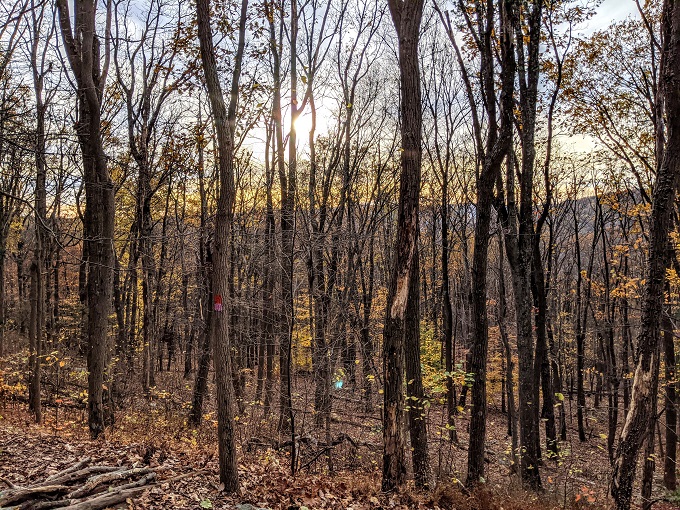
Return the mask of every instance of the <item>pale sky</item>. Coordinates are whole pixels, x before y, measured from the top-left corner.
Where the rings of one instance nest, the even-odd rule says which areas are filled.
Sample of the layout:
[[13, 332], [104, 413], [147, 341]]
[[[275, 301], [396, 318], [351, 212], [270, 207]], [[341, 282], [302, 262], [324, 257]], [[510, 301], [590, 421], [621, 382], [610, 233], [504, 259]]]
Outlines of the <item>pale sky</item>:
[[[577, 30], [577, 34], [581, 36], [586, 36], [596, 31], [605, 29], [614, 22], [623, 20], [629, 16], [640, 17], [635, 0], [604, 0], [601, 5], [597, 8], [595, 16]], [[560, 137], [561, 143], [565, 149], [578, 152], [590, 152], [597, 146], [596, 140], [588, 136], [579, 135], [569, 136], [563, 133]]]
[[597, 13], [587, 24], [582, 31], [586, 33], [604, 29], [614, 21], [619, 21], [625, 19], [628, 15], [632, 14], [637, 18], [639, 15], [635, 0], [604, 0], [601, 5], [597, 8]]

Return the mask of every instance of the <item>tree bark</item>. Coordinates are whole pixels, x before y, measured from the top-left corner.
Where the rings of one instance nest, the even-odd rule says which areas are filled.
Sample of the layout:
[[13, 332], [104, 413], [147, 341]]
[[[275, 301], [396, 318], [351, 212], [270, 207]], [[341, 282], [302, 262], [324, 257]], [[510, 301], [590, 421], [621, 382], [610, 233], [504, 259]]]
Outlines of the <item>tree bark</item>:
[[[86, 336], [88, 343], [87, 357], [88, 377], [88, 423], [92, 438], [97, 438], [104, 430], [104, 410], [103, 403], [105, 374], [108, 363], [108, 317], [111, 306], [112, 288], [114, 218], [114, 192], [103, 144], [101, 110], [102, 98], [108, 70], [109, 28], [106, 33], [104, 64], [101, 68], [100, 41], [95, 32], [96, 3], [92, 0], [76, 2], [74, 15], [75, 31], [71, 25], [71, 16], [67, 0], [56, 0], [64, 47], [77, 84], [78, 110], [79, 116], [76, 128], [83, 159], [86, 200], [83, 229], [84, 233], [84, 250], [87, 254], [86, 292], [87, 310]], [[111, 7], [110, 1], [107, 5], [107, 27], [110, 27]]]
[[[478, 121], [474, 122], [478, 156], [482, 168], [477, 180], [476, 216], [471, 286], [472, 344], [466, 371], [475, 375], [472, 390], [472, 410], [470, 420], [470, 438], [466, 485], [474, 486], [484, 479], [485, 469], [484, 461], [485, 451], [487, 405], [486, 392], [486, 372], [488, 353], [488, 322], [487, 299], [488, 248], [491, 234], [490, 229], [491, 224], [493, 192], [496, 182], [500, 177], [502, 163], [511, 147], [512, 139], [512, 109], [515, 73], [514, 45], [509, 11], [513, 8], [512, 1], [500, 1], [498, 5], [500, 23], [499, 28], [501, 39], [501, 65], [500, 78], [501, 84], [500, 109], [498, 113], [495, 101], [485, 102], [490, 123], [484, 148], [482, 144], [482, 128]], [[486, 97], [495, 97], [494, 60], [491, 40], [494, 30], [494, 3], [488, 0], [484, 27], [479, 49], [481, 54], [480, 78]], [[468, 101], [475, 107], [475, 99], [468, 85]], [[457, 46], [458, 62], [462, 62]]]
[[641, 326], [637, 342], [637, 358], [632, 391], [631, 406], [625, 421], [616, 453], [611, 481], [611, 491], [617, 510], [628, 510], [631, 504], [632, 490], [638, 455], [653, 416], [654, 408], [653, 403], [657, 392], [660, 350], [660, 326], [664, 297], [664, 286], [667, 263], [666, 253], [673, 206], [680, 178], [680, 4], [671, 0], [664, 0], [662, 16], [662, 72], [661, 81], [667, 121], [667, 141], [661, 164], [657, 172], [652, 199], [652, 210], [649, 229], [649, 244], [646, 268], [646, 282], [644, 287]]
[[406, 313], [405, 324], [405, 338], [404, 343], [406, 375], [406, 391], [409, 404], [408, 419], [412, 453], [412, 460], [415, 483], [417, 487], [424, 488], [428, 487], [429, 467], [426, 413], [428, 409], [422, 379], [420, 355], [420, 344], [419, 281], [418, 277], [420, 268], [418, 248], [416, 247], [411, 269], [409, 296]]
[[[419, 341], [412, 337], [405, 341], [405, 335], [413, 335], [412, 329], [407, 327], [410, 300], [418, 299], [409, 292], [419, 283], [410, 281], [418, 276], [417, 266], [418, 220], [422, 149], [421, 145], [422, 115], [418, 45], [420, 25], [423, 9], [423, 1], [388, 0], [388, 5], [398, 38], [401, 100], [400, 109], [401, 131], [401, 161], [397, 235], [387, 299], [387, 308], [383, 334], [384, 392], [383, 437], [384, 442], [382, 487], [384, 491], [392, 491], [404, 483], [406, 473], [403, 430], [403, 405], [404, 349], [407, 341], [409, 350], [407, 356], [414, 356], [413, 348], [419, 348]], [[415, 474], [417, 483], [422, 483], [427, 477], [426, 464], [417, 466], [421, 471]], [[417, 309], [419, 303], [410, 303], [411, 311]], [[414, 449], [423, 445], [412, 445]], [[412, 269], [416, 263], [416, 272]], [[414, 456], [423, 454], [414, 452]]]
[[670, 491], [674, 491], [677, 487], [676, 468], [678, 435], [677, 430], [677, 402], [676, 361], [674, 341], [673, 325], [670, 316], [670, 305], [664, 310], [662, 322], [665, 364], [665, 382], [666, 386], [665, 397], [665, 417], [666, 425], [665, 429], [666, 447], [664, 462], [664, 486]]
[[208, 0], [197, 0], [196, 7], [201, 60], [215, 125], [219, 163], [219, 191], [217, 201], [213, 255], [212, 288], [214, 296], [214, 312], [210, 331], [211, 343], [215, 354], [217, 414], [218, 418], [218, 448], [220, 479], [226, 491], [232, 493], [238, 491], [238, 477], [233, 418], [235, 400], [232, 379], [230, 348], [232, 334], [228, 312], [232, 312], [229, 287], [229, 272], [232, 247], [230, 245], [235, 195], [234, 172], [234, 140], [236, 124], [236, 111], [242, 62], [244, 51], [248, 0], [241, 0], [237, 50], [235, 55], [228, 110], [225, 103], [218, 75], [210, 24], [210, 6]]

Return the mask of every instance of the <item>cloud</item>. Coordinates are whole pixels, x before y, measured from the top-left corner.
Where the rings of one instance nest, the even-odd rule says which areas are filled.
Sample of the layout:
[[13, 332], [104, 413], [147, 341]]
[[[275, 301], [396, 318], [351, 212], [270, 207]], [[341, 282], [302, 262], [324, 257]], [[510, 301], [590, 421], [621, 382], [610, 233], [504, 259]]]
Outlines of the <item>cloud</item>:
[[636, 4], [633, 0], [604, 0], [597, 10], [595, 16], [588, 21], [582, 29], [582, 33], [589, 34], [598, 30], [606, 29], [611, 23], [622, 20], [631, 15], [638, 17], [639, 15]]

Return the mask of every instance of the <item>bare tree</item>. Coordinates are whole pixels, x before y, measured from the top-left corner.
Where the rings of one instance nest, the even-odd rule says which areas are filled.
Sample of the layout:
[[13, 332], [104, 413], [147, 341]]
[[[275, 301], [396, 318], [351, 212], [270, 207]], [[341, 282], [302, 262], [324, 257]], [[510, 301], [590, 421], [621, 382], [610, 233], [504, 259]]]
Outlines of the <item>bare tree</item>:
[[102, 99], [108, 71], [110, 50], [111, 0], [107, 4], [104, 47], [96, 31], [96, 0], [76, 0], [72, 14], [67, 0], [57, 0], [61, 33], [69, 64], [77, 86], [77, 102], [78, 120], [76, 127], [83, 160], [86, 201], [83, 227], [87, 269], [86, 295], [87, 307], [86, 336], [88, 340], [88, 419], [91, 436], [96, 439], [104, 430], [104, 416], [103, 399], [105, 374], [108, 363], [108, 317], [112, 301], [113, 242], [114, 224], [114, 192], [103, 143], [102, 128]]
[[[421, 145], [422, 111], [418, 48], [420, 25], [423, 12], [423, 1], [389, 0], [388, 4], [398, 39], [398, 48], [400, 75], [401, 166], [397, 235], [395, 243], [395, 253], [388, 293], [386, 315], [383, 336], [384, 412], [383, 419], [383, 471], [382, 486], [384, 491], [392, 491], [403, 483], [405, 478], [404, 439], [402, 435], [403, 405], [404, 355], [408, 359], [407, 364], [420, 367], [419, 359], [418, 288], [419, 269], [418, 262], [418, 220], [422, 149]], [[426, 485], [428, 477], [427, 440], [425, 422], [418, 413], [412, 413], [414, 419], [410, 419], [411, 435], [414, 460], [414, 476], [418, 485]], [[422, 384], [419, 377], [409, 390], [422, 404]]]
[[200, 44], [202, 65], [215, 124], [219, 162], [219, 190], [216, 217], [213, 256], [212, 288], [214, 295], [214, 316], [211, 325], [211, 336], [215, 355], [218, 419], [218, 435], [220, 478], [227, 492], [236, 492], [238, 488], [238, 476], [234, 432], [233, 406], [235, 402], [232, 378], [230, 349], [231, 341], [230, 323], [227, 311], [231, 311], [231, 306], [223, 301], [229, 298], [229, 271], [232, 247], [230, 243], [235, 195], [234, 172], [234, 145], [239, 84], [244, 53], [248, 0], [242, 0], [238, 28], [238, 38], [230, 89], [230, 97], [227, 109], [219, 79], [210, 23], [210, 6], [208, 0], [197, 0], [198, 35]]
[[50, 14], [45, 4], [37, 5], [31, 0], [31, 16], [29, 29], [30, 39], [30, 59], [36, 108], [35, 155], [36, 173], [34, 207], [35, 238], [34, 257], [31, 266], [31, 309], [29, 327], [29, 334], [32, 354], [30, 363], [32, 372], [29, 395], [29, 406], [34, 414], [36, 422], [41, 423], [41, 391], [40, 386], [43, 339], [46, 312], [45, 308], [46, 302], [45, 277], [50, 263], [46, 260], [48, 238], [46, 188], [47, 167], [46, 156], [46, 118], [47, 110], [55, 94], [55, 90], [45, 91], [45, 82], [47, 74], [52, 70], [52, 64], [48, 62], [50, 42], [55, 32], [56, 24], [50, 22]]
[[[455, 31], [448, 13], [437, 9], [455, 51], [462, 75], [470, 107], [477, 160], [477, 195], [475, 209], [476, 215], [473, 258], [471, 310], [472, 318], [472, 344], [470, 360], [466, 371], [474, 374], [470, 431], [470, 443], [468, 451], [468, 466], [466, 484], [471, 485], [477, 484], [484, 476], [484, 455], [486, 435], [486, 373], [488, 349], [487, 276], [493, 191], [500, 174], [501, 166], [512, 144], [512, 120], [515, 66], [513, 26], [511, 20], [514, 8], [513, 0], [487, 1], [483, 4], [477, 4], [472, 12], [462, 9], [461, 13], [472, 36], [479, 56], [479, 84], [484, 104], [478, 105], [479, 99], [473, 88], [473, 72], [466, 66], [455, 38]], [[495, 99], [496, 95], [495, 57], [492, 37], [495, 32], [497, 22], [500, 41], [500, 112]], [[488, 125], [485, 132], [481, 120], [485, 114]]]
[[[155, 327], [159, 310], [154, 304], [159, 296], [155, 290], [160, 287], [159, 269], [153, 254], [154, 250], [152, 201], [161, 184], [168, 178], [158, 164], [159, 152], [156, 142], [163, 109], [173, 93], [185, 79], [183, 72], [176, 76], [175, 66], [182, 23], [181, 5], [170, 5], [160, 0], [155, 0], [149, 7], [139, 36], [130, 32], [130, 23], [119, 21], [119, 15], [125, 20], [131, 20], [130, 3], [125, 4], [124, 12], [119, 13], [120, 4], [116, 4], [114, 11], [116, 33], [113, 42], [113, 52], [117, 81], [123, 92], [126, 112], [128, 143], [130, 152], [138, 168], [135, 219], [131, 244], [131, 266], [127, 268], [136, 272], [138, 258], [142, 263], [142, 285], [143, 387], [146, 392], [154, 383], [154, 352], [160, 348], [159, 333]], [[165, 26], [161, 21], [162, 13], [167, 9], [176, 9], [179, 14], [175, 25]]]
[[639, 452], [649, 428], [650, 421], [654, 419], [654, 401], [657, 392], [661, 338], [660, 333], [664, 294], [664, 283], [668, 261], [667, 252], [669, 231], [671, 223], [672, 206], [680, 179], [680, 4], [665, 0], [663, 4], [662, 23], [661, 88], [666, 117], [666, 141], [652, 195], [652, 209], [649, 231], [649, 243], [640, 332], [637, 341], [637, 359], [633, 383], [631, 407], [626, 417], [614, 461], [611, 483], [611, 492], [618, 510], [628, 510], [631, 505], [633, 484]]

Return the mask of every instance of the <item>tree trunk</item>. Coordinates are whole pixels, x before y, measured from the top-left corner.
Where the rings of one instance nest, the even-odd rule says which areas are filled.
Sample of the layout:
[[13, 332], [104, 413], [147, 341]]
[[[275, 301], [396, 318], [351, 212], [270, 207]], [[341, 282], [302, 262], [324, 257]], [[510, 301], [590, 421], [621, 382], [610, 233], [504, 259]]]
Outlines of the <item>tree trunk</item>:
[[457, 441], [457, 436], [455, 425], [456, 404], [454, 396], [454, 382], [453, 377], [454, 363], [453, 340], [453, 325], [452, 306], [450, 292], [449, 263], [449, 227], [448, 170], [445, 165], [442, 180], [441, 226], [442, 246], [441, 258], [442, 270], [442, 343], [444, 348], [445, 370], [448, 374], [446, 378], [447, 396], [447, 426], [449, 441]]
[[[460, 301], [464, 310], [466, 301], [470, 303], [471, 326], [469, 335], [471, 346], [466, 359], [466, 372], [474, 374], [474, 382], [472, 388], [472, 410], [470, 418], [470, 438], [466, 484], [471, 487], [484, 479], [484, 454], [486, 434], [486, 373], [488, 346], [487, 277], [491, 214], [494, 187], [499, 176], [502, 163], [512, 143], [512, 119], [515, 70], [514, 43], [508, 9], [513, 5], [508, 1], [499, 1], [496, 5], [489, 0], [483, 8], [481, 4], [476, 4], [473, 13], [463, 12], [469, 24], [475, 23], [471, 20], [472, 13], [480, 21], [479, 36], [474, 39], [480, 55], [480, 69], [474, 74], [468, 70], [457, 43], [454, 29], [449, 16], [435, 7], [446, 29], [460, 67], [472, 118], [477, 162], [475, 220], [474, 250], [470, 285], [465, 296], [461, 296]], [[488, 121], [487, 129], [482, 129], [477, 94], [473, 91], [471, 76], [478, 76], [480, 86], [486, 97], [496, 97], [497, 85], [500, 81], [500, 109], [495, 101], [484, 101], [482, 112]], [[499, 53], [495, 54], [492, 42], [494, 32], [498, 34], [500, 41]], [[468, 384], [461, 391], [459, 406], [464, 406]], [[495, 72], [495, 56], [499, 57], [500, 70], [498, 78]], [[467, 246], [464, 240], [463, 247], [464, 260], [467, 260]], [[496, 28], [496, 13], [500, 22]]]
[[547, 339], [547, 304], [545, 280], [539, 245], [539, 240], [537, 236], [533, 244], [532, 275], [532, 292], [534, 296], [535, 313], [534, 320], [536, 331], [536, 350], [535, 363], [540, 376], [543, 399], [543, 404], [541, 410], [541, 417], [545, 422], [546, 439], [548, 456], [556, 456], [558, 452], [558, 447], [555, 420], [555, 399]]
[[644, 457], [641, 484], [641, 488], [642, 510], [649, 510], [653, 504], [651, 500], [653, 481], [656, 466], [655, 443], [655, 428], [657, 421], [656, 415], [657, 407], [657, 399], [654, 395], [652, 406], [653, 416], [649, 423], [649, 428], [644, 443]]
[[41, 289], [39, 262], [40, 259], [33, 259], [30, 268], [30, 275], [31, 279], [29, 300], [30, 300], [29, 343], [29, 362], [30, 372], [29, 395], [29, 410], [33, 413], [36, 423], [40, 423], [42, 419], [41, 408], [41, 396], [40, 371], [42, 352], [42, 340], [40, 332], [41, 328], [41, 318], [40, 313], [41, 307], [39, 290]]
[[229, 272], [232, 247], [230, 245], [235, 195], [234, 172], [234, 140], [236, 125], [236, 111], [242, 62], [245, 44], [246, 21], [248, 0], [242, 0], [241, 5], [238, 35], [238, 44], [234, 62], [228, 110], [226, 107], [217, 70], [210, 23], [210, 8], [208, 0], [197, 0], [196, 6], [201, 59], [215, 125], [219, 163], [219, 189], [217, 201], [213, 255], [212, 288], [214, 298], [213, 317], [210, 330], [211, 343], [215, 354], [217, 414], [218, 418], [218, 450], [220, 479], [226, 491], [232, 493], [238, 491], [238, 477], [233, 418], [235, 400], [231, 374], [231, 336], [229, 314], [232, 310], [230, 301]]
[[[410, 295], [410, 290], [419, 283], [410, 280], [418, 277], [417, 255], [419, 202], [422, 150], [421, 143], [422, 115], [418, 43], [423, 7], [422, 0], [407, 2], [400, 0], [389, 0], [388, 4], [399, 42], [401, 145], [401, 163], [397, 234], [388, 294], [386, 314], [383, 336], [383, 369], [384, 393], [383, 438], [384, 442], [382, 487], [383, 491], [393, 491], [404, 482], [406, 473], [403, 434], [403, 390], [405, 335], [411, 335], [413, 330], [407, 327], [409, 301], [419, 298]], [[413, 350], [418, 348], [417, 339], [409, 338], [407, 357], [418, 356]], [[426, 464], [417, 466], [422, 471], [416, 474], [416, 482], [421, 483], [427, 479]], [[420, 304], [415, 302], [410, 304], [412, 310]], [[414, 451], [414, 456], [423, 453]], [[411, 445], [415, 448], [423, 445]]]
[[670, 317], [670, 305], [665, 311], [662, 322], [665, 364], [665, 381], [666, 385], [665, 398], [665, 420], [666, 424], [665, 428], [666, 448], [664, 460], [664, 485], [668, 491], [675, 491], [677, 487], [676, 472], [676, 461], [678, 437], [677, 430], [677, 422], [676, 363], [673, 327]]
[[[360, 334], [362, 353], [362, 374], [364, 383], [363, 394], [365, 412], [369, 413], [373, 411], [373, 387], [372, 380], [375, 376], [373, 368], [374, 345], [370, 332], [370, 321], [373, 302], [373, 294], [375, 274], [374, 251], [374, 237], [371, 235], [368, 260], [368, 269], [364, 270], [364, 264], [360, 262], [360, 267], [362, 294], [362, 322]], [[368, 271], [368, 276], [365, 275], [365, 271]]]
[[34, 223], [35, 235], [34, 256], [31, 266], [31, 304], [29, 334], [31, 341], [31, 376], [29, 392], [29, 406], [34, 415], [36, 423], [40, 423], [42, 419], [41, 410], [41, 371], [46, 299], [44, 276], [48, 265], [45, 262], [47, 237], [46, 176], [47, 171], [45, 150], [46, 146], [45, 120], [47, 108], [43, 95], [45, 71], [38, 61], [40, 48], [40, 23], [44, 10], [44, 6], [42, 12], [34, 13], [32, 28], [31, 61], [36, 107], [35, 159], [36, 169], [34, 211]]
[[5, 347], [6, 312], [5, 280], [6, 243], [6, 238], [0, 234], [0, 358], [4, 357], [6, 348]]
[[273, 398], [272, 391], [274, 386], [273, 375], [273, 369], [276, 341], [274, 330], [275, 313], [274, 309], [275, 261], [275, 239], [276, 229], [273, 202], [272, 190], [274, 178], [274, 167], [267, 165], [266, 186], [266, 207], [265, 230], [266, 256], [265, 279], [263, 293], [263, 299], [264, 307], [263, 314], [264, 330], [262, 335], [265, 349], [266, 367], [265, 371], [264, 400], [263, 411], [265, 416], [270, 414]]
[[637, 343], [637, 359], [632, 391], [631, 406], [625, 421], [614, 462], [611, 487], [617, 510], [628, 510], [631, 504], [633, 483], [639, 451], [648, 432], [650, 422], [653, 418], [655, 397], [657, 393], [660, 350], [660, 324], [662, 316], [667, 259], [666, 255], [673, 203], [680, 178], [680, 3], [664, 0], [662, 17], [662, 93], [666, 110], [667, 128], [667, 141], [661, 164], [657, 172], [653, 193], [649, 233], [649, 245], [642, 307], [641, 326]]
[[502, 236], [499, 235], [499, 287], [498, 291], [499, 295], [499, 307], [497, 319], [498, 323], [501, 341], [504, 349], [506, 361], [506, 371], [505, 375], [507, 388], [508, 412], [508, 433], [511, 437], [511, 456], [513, 463], [511, 468], [514, 473], [518, 471], [517, 453], [518, 433], [517, 412], [514, 393], [514, 366], [513, 355], [507, 332], [506, 324], [507, 316], [507, 303], [504, 265], [502, 256], [503, 250], [503, 243]]
[[405, 323], [405, 336], [404, 341], [406, 376], [407, 383], [406, 391], [409, 404], [408, 419], [412, 453], [412, 460], [415, 483], [417, 487], [424, 488], [428, 487], [429, 468], [426, 418], [427, 410], [421, 372], [420, 351], [420, 342], [419, 283], [418, 279], [419, 271], [419, 253], [416, 247], [411, 269], [409, 296], [406, 312]]
[[[103, 145], [101, 113], [102, 98], [108, 69], [108, 54], [105, 55], [104, 68], [100, 67], [100, 44], [95, 32], [96, 4], [90, 1], [76, 3], [74, 17], [78, 22], [75, 32], [71, 26], [71, 16], [67, 0], [56, 0], [64, 47], [78, 87], [78, 110], [79, 116], [76, 128], [83, 159], [86, 200], [83, 229], [85, 260], [87, 260], [87, 279], [85, 291], [87, 306], [86, 337], [88, 341], [87, 361], [88, 375], [88, 423], [92, 438], [97, 438], [104, 431], [104, 416], [103, 399], [105, 374], [108, 362], [108, 318], [111, 305], [112, 283], [114, 218], [115, 211], [113, 186], [109, 172]], [[111, 16], [111, 4], [109, 2], [106, 16], [109, 21]], [[108, 52], [108, 43], [104, 47]]]

